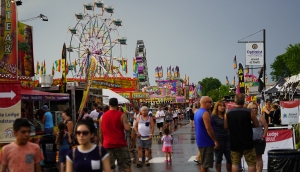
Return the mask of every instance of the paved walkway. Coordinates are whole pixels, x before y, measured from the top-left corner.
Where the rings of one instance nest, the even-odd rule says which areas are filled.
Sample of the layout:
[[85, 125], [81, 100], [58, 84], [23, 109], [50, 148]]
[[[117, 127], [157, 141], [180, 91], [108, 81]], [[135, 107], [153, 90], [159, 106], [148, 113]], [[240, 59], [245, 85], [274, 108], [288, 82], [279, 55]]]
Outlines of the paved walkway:
[[[152, 158], [150, 161], [151, 165], [149, 167], [145, 166], [141, 168], [137, 168], [136, 165], [138, 159], [137, 156], [137, 152], [131, 153], [132, 159], [132, 172], [162, 172], [166, 171], [179, 172], [193, 172], [200, 171], [200, 165], [198, 165], [193, 161], [198, 151], [195, 141], [195, 137], [194, 130], [188, 123], [188, 121], [182, 121], [183, 125], [179, 125], [177, 130], [171, 134], [174, 140], [173, 145], [172, 163], [165, 164], [165, 154], [161, 151], [162, 147], [162, 143], [159, 136], [158, 137], [159, 132], [156, 127], [152, 144]], [[222, 172], [226, 172], [224, 161], [222, 167]], [[215, 171], [215, 169], [210, 169], [210, 171]]]

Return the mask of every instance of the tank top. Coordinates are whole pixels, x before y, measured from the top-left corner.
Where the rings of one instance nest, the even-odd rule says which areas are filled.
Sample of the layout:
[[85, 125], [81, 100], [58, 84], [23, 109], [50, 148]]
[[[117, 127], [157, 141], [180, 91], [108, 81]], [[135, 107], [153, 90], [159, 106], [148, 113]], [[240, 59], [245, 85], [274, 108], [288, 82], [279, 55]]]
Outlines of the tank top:
[[65, 135], [62, 143], [59, 143], [59, 148], [61, 149], [65, 148], [64, 149], [71, 147], [69, 145], [68, 139], [69, 135], [68, 137], [69, 133], [67, 131], [66, 135]]
[[[195, 114], [194, 116], [195, 130], [196, 136], [196, 140], [197, 146], [201, 148], [202, 147], [207, 147], [214, 146], [214, 142], [208, 134], [208, 133], [205, 126], [203, 119], [203, 114], [208, 111], [207, 110], [203, 108], [199, 108]], [[214, 124], [212, 118], [211, 121], [211, 125], [214, 131], [215, 131], [215, 129]], [[211, 119], [211, 116], [210, 117]]]
[[121, 112], [117, 110], [109, 110], [103, 114], [102, 117], [102, 121], [101, 125], [103, 138], [103, 147], [107, 149], [108, 148], [119, 148], [126, 147], [127, 145], [125, 138], [124, 128], [122, 122], [121, 124], [121, 120], [122, 112]]
[[252, 127], [253, 133], [253, 140], [261, 139], [263, 135], [264, 132], [261, 120], [260, 121], [260, 116], [258, 113], [256, 116], [258, 120], [259, 124], [259, 127], [253, 128]]
[[67, 127], [68, 122], [72, 121], [70, 118], [68, 119], [64, 122], [65, 126], [65, 131], [68, 132], [68, 125]]
[[149, 137], [150, 133], [150, 118], [152, 118], [148, 116], [147, 120], [144, 121], [142, 118], [142, 115], [139, 115], [138, 130], [138, 131], [142, 138], [143, 137]]

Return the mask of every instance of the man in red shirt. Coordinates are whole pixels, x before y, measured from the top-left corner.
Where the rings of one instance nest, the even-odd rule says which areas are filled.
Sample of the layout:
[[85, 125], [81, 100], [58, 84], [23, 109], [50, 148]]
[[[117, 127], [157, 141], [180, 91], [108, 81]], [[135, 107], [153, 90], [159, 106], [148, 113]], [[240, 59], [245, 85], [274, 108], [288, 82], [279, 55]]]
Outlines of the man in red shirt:
[[125, 134], [124, 130], [129, 131], [130, 131], [131, 127], [129, 124], [128, 120], [126, 115], [122, 114], [122, 112], [118, 111], [118, 100], [115, 98], [111, 98], [109, 101], [109, 108], [111, 109], [104, 113], [100, 119], [99, 124], [100, 128], [99, 129], [99, 133], [101, 141], [101, 142], [104, 148], [106, 148], [109, 154], [111, 166], [113, 167], [116, 159], [117, 159], [118, 164], [119, 168], [124, 169], [125, 172], [130, 172], [131, 170], [131, 159], [127, 144], [125, 138]]

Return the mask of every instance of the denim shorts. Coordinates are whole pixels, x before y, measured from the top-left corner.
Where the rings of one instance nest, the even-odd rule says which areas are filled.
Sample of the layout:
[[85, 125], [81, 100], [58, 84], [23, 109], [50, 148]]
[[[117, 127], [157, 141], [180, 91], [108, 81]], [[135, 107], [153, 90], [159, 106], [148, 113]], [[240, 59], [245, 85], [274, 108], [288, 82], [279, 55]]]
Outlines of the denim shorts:
[[217, 139], [219, 143], [219, 148], [214, 150], [215, 154], [215, 160], [216, 164], [221, 164], [221, 163], [223, 159], [223, 155], [225, 156], [227, 164], [231, 164], [231, 158], [230, 143], [229, 139]]
[[53, 128], [44, 128], [44, 131], [45, 135], [53, 135]]

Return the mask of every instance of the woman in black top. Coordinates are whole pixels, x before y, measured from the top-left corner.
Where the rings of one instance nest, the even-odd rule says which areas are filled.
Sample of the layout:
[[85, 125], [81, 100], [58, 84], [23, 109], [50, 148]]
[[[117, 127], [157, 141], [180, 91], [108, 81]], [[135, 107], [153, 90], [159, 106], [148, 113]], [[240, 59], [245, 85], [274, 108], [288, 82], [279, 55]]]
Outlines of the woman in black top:
[[225, 155], [226, 161], [226, 166], [227, 172], [231, 171], [231, 166], [232, 162], [231, 162], [229, 134], [228, 129], [225, 129], [224, 126], [224, 116], [226, 112], [226, 106], [224, 102], [220, 101], [217, 101], [215, 105], [212, 114], [212, 121], [214, 122], [215, 130], [215, 135], [220, 146], [219, 145], [219, 149], [215, 149], [215, 160], [216, 170], [217, 172], [221, 172], [221, 167], [223, 155]]
[[272, 121], [272, 123], [273, 123], [275, 127], [280, 127], [281, 125], [281, 114], [280, 109], [279, 109], [277, 104], [273, 104], [272, 106], [272, 110], [273, 108], [274, 110], [270, 112], [270, 117]]
[[191, 104], [188, 114], [189, 112], [190, 119], [190, 123], [192, 128], [194, 128], [194, 116], [193, 107]]

